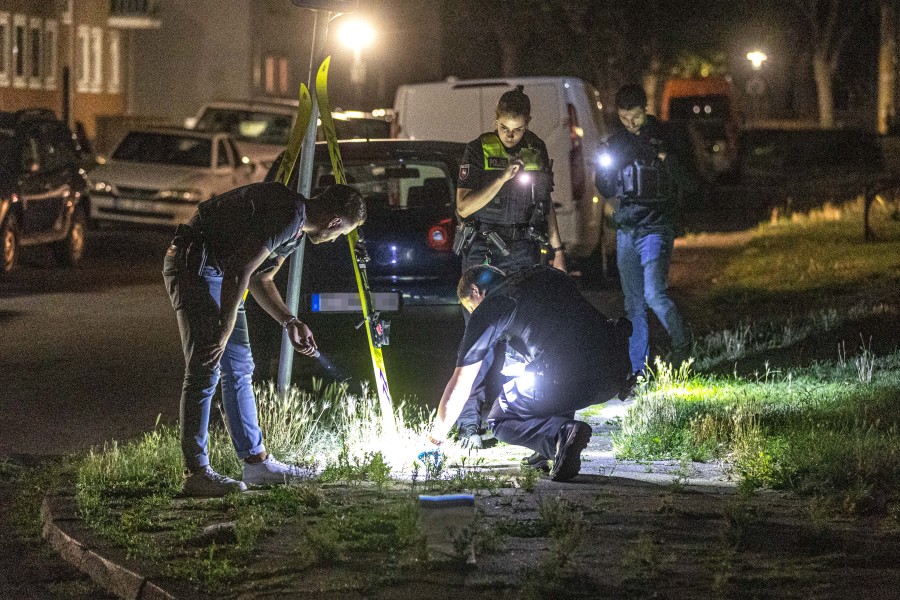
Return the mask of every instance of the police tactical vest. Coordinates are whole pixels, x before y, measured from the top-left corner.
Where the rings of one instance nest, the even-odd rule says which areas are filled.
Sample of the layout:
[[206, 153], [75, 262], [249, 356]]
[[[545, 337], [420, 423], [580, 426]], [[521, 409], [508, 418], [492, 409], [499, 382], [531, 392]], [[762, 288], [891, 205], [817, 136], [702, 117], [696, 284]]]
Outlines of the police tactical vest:
[[[529, 222], [533, 209], [532, 188], [531, 184], [522, 184], [517, 177], [505, 183], [498, 194], [485, 206], [473, 214], [473, 218], [483, 223], [499, 224], [509, 226]], [[480, 136], [484, 159], [484, 170], [498, 175], [505, 170], [511, 161], [517, 158], [523, 162], [525, 170], [534, 172], [543, 171], [540, 149], [534, 147], [523, 137], [521, 150], [517, 156], [509, 154], [496, 132], [489, 132]], [[535, 199], [541, 200], [543, 193], [540, 188], [544, 186], [542, 177], [535, 173], [536, 181]]]

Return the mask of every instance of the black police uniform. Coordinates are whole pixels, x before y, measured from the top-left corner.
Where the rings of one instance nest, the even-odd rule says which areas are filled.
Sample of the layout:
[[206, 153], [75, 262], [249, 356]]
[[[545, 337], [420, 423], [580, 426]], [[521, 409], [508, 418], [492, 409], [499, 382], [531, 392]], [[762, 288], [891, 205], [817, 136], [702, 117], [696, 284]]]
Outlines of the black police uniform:
[[[651, 115], [647, 115], [639, 136], [623, 128], [615, 132], [607, 142], [611, 165], [596, 171], [595, 183], [599, 191], [607, 198], [618, 197], [622, 200], [614, 215], [618, 228], [625, 230], [639, 229], [645, 232], [675, 232], [680, 224], [679, 187], [682, 194], [696, 192], [697, 184], [683, 160], [684, 150], [677, 142], [669, 127]], [[661, 152], [667, 155], [663, 164], [658, 157]]]
[[[458, 188], [473, 190], [482, 189], [501, 176], [511, 160], [517, 158], [525, 162], [525, 170], [503, 185], [499, 192], [488, 204], [464, 220], [477, 226], [477, 231], [469, 247], [462, 250], [463, 269], [486, 262], [508, 273], [537, 264], [540, 258], [540, 243], [527, 231], [537, 204], [545, 216], [549, 213], [550, 195], [553, 190], [553, 176], [546, 146], [538, 136], [526, 130], [518, 144], [511, 148], [505, 148], [495, 132], [487, 132], [467, 145], [459, 177]], [[505, 256], [487, 237], [490, 232], [496, 233], [508, 247], [509, 255]], [[536, 233], [547, 235], [545, 221], [542, 230]], [[529, 183], [524, 183], [523, 174], [527, 174], [530, 179]]]
[[[546, 236], [546, 216], [551, 205], [550, 195], [553, 190], [553, 175], [545, 143], [533, 132], [526, 130], [519, 142], [512, 148], [505, 148], [496, 132], [486, 132], [467, 145], [459, 176], [458, 188], [474, 190], [482, 189], [503, 175], [511, 159], [520, 159], [524, 165], [516, 177], [504, 184], [497, 195], [486, 205], [465, 219], [475, 230], [469, 246], [462, 249], [463, 271], [471, 266], [488, 263], [509, 274], [540, 263], [540, 244], [534, 234]], [[469, 436], [478, 431], [486, 398], [496, 396], [500, 389], [491, 386], [502, 367], [502, 361], [493, 361], [493, 355], [502, 356], [506, 350], [502, 340], [490, 355], [485, 357], [482, 368], [476, 379], [472, 394], [463, 409], [457, 422], [462, 435]], [[497, 236], [505, 247], [505, 253], [491, 240], [491, 236]], [[537, 222], [539, 231], [532, 229]], [[543, 217], [534, 214], [537, 209]]]
[[[558, 435], [576, 410], [607, 401], [623, 390], [631, 374], [627, 342], [631, 327], [627, 320], [610, 321], [579, 293], [573, 280], [564, 273], [550, 267], [536, 266], [518, 272], [490, 291], [473, 313], [468, 323], [459, 349], [457, 366], [466, 366], [482, 360], [498, 342], [505, 341], [508, 346], [504, 370], [503, 391], [493, 403], [488, 419], [497, 438], [508, 443], [527, 447], [546, 457], [553, 457]], [[522, 367], [534, 375], [535, 383], [532, 389], [525, 389], [520, 379], [506, 377]]]

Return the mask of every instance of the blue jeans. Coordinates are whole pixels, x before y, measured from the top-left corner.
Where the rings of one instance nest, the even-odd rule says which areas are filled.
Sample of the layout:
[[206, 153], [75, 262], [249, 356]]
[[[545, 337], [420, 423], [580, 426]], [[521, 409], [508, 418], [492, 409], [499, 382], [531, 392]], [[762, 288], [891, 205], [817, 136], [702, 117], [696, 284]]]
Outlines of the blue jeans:
[[243, 303], [239, 306], [236, 323], [223, 352], [217, 346], [219, 307], [223, 273], [211, 265], [200, 269], [198, 260], [185, 248], [171, 246], [164, 261], [163, 276], [178, 322], [186, 367], [180, 406], [180, 433], [182, 450], [187, 470], [192, 472], [208, 465], [208, 427], [213, 394], [221, 380], [223, 406], [230, 436], [238, 457], [242, 459], [265, 451], [258, 422], [255, 395], [252, 386], [252, 377], [255, 366], [250, 345], [246, 314]]
[[649, 359], [649, 345], [648, 308], [653, 311], [669, 335], [673, 350], [673, 362], [677, 363], [687, 358], [690, 347], [690, 342], [683, 321], [677, 308], [668, 293], [668, 274], [674, 242], [674, 233], [641, 233], [634, 230], [629, 231], [617, 230], [617, 264], [624, 296], [626, 314], [632, 324], [633, 332], [629, 342], [629, 353], [632, 366], [635, 372], [642, 372]]

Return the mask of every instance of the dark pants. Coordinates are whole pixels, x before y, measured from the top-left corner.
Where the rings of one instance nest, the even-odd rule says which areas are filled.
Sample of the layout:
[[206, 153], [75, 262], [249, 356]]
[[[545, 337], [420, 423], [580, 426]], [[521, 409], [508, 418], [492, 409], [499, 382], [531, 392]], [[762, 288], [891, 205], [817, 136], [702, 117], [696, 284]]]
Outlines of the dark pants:
[[542, 394], [536, 398], [519, 389], [516, 380], [505, 384], [503, 395], [495, 401], [488, 418], [492, 430], [498, 440], [514, 445], [524, 446], [548, 458], [554, 458], [560, 432], [566, 424], [573, 422], [575, 411], [607, 401], [616, 396], [623, 382], [608, 378], [604, 381], [589, 375], [582, 378], [561, 382], [544, 382], [545, 388]]
[[213, 396], [221, 379], [223, 407], [231, 440], [240, 459], [264, 452], [262, 434], [259, 426], [252, 380], [254, 366], [243, 302], [239, 307], [235, 326], [222, 352], [218, 345], [218, 324], [222, 274], [216, 267], [206, 266], [201, 269], [199, 257], [190, 253], [188, 249], [171, 246], [164, 261], [163, 277], [178, 321], [185, 362], [185, 372], [180, 405], [180, 434], [182, 451], [187, 469], [191, 472], [208, 465], [208, 428]]

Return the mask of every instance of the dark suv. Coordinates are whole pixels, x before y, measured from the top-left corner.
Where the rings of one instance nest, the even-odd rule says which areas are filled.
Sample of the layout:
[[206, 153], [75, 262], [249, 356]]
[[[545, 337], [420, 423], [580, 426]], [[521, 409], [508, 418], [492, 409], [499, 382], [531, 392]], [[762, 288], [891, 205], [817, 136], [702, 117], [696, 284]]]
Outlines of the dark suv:
[[0, 111], [0, 253], [0, 276], [6, 275], [16, 267], [19, 251], [24, 246], [51, 244], [55, 258], [63, 265], [74, 266], [83, 256], [87, 215], [87, 181], [79, 163], [81, 159], [79, 147], [70, 130], [48, 110], [25, 110], [13, 113]]

